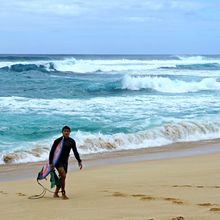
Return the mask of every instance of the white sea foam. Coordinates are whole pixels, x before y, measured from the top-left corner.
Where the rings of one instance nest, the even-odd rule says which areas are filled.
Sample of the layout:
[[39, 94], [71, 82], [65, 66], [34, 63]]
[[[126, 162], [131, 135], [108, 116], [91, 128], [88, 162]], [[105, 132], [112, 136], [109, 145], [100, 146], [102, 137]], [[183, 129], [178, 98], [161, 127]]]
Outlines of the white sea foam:
[[179, 109], [188, 109], [192, 111], [196, 114], [197, 108], [205, 110], [203, 111], [209, 110], [211, 105], [211, 110], [215, 111], [219, 111], [220, 96], [210, 97], [209, 95], [191, 96], [171, 96], [156, 95], [158, 96], [150, 95], [144, 95], [140, 96], [136, 96], [124, 97], [97, 97], [83, 100], [79, 99], [43, 99], [19, 97], [0, 97], [0, 110], [3, 114], [5, 112], [10, 113], [8, 112], [19, 114], [30, 113], [44, 115], [54, 115], [54, 114], [78, 116], [84, 115], [92, 118], [101, 117], [102, 115], [111, 117], [117, 115], [118, 110], [121, 114], [119, 115], [132, 115], [132, 118], [136, 119], [141, 118], [144, 116], [150, 116], [154, 113], [164, 108], [164, 111], [179, 111]]
[[[123, 96], [117, 97], [97, 97], [83, 100], [81, 99], [43, 99], [19, 97], [0, 97], [0, 111], [8, 113], [25, 114], [27, 113], [43, 115], [68, 115], [80, 117], [81, 116], [87, 116], [94, 119], [99, 118], [103, 116], [103, 120], [106, 119], [120, 116], [124, 117], [121, 123], [126, 123], [127, 115], [130, 119], [131, 114], [134, 121], [144, 118], [148, 118], [159, 111], [171, 112], [171, 115], [181, 110], [181, 114], [185, 114], [183, 110], [189, 111], [193, 113], [193, 118], [202, 108], [207, 114], [209, 110], [216, 112], [220, 110], [220, 97], [218, 96], [212, 97], [208, 95], [190, 96], [178, 96], [150, 95], [148, 95], [124, 97]], [[187, 112], [188, 117], [192, 116]], [[118, 112], [122, 113], [119, 115], [116, 113]]]
[[[49, 159], [48, 158], [48, 153], [50, 149], [52, 143], [51, 138], [46, 139], [37, 141], [21, 141], [16, 143], [16, 142], [11, 141], [10, 143], [6, 143], [8, 149], [3, 150], [0, 154], [0, 164], [4, 164], [8, 158], [8, 162], [17, 163], [35, 162], [45, 160]], [[12, 150], [7, 150], [10, 149]]]
[[190, 81], [190, 82], [174, 79], [173, 80], [169, 78], [165, 77], [143, 76], [133, 76], [127, 75], [123, 78], [122, 87], [124, 89], [134, 90], [147, 89], [151, 89], [162, 92], [169, 93], [178, 93], [197, 92], [203, 90], [220, 90], [220, 82], [218, 82], [216, 78], [205, 78], [200, 81]]
[[[107, 135], [100, 133], [91, 133], [83, 132], [79, 131], [74, 134], [74, 139], [76, 140], [78, 149], [81, 155], [86, 154], [102, 152], [122, 150], [145, 148], [165, 145], [178, 142], [185, 141], [192, 141], [209, 139], [218, 138], [220, 134], [220, 123], [212, 122], [198, 122], [183, 121], [175, 124], [167, 124], [160, 126], [156, 128], [129, 134], [119, 133], [111, 135]], [[50, 149], [50, 145], [47, 139], [43, 144], [43, 140], [38, 143], [29, 142], [31, 143], [25, 143], [30, 145], [27, 151], [27, 147], [14, 150], [10, 152], [4, 152], [0, 154], [0, 164], [3, 164], [5, 158], [10, 162], [14, 163], [31, 162], [47, 160]], [[52, 142], [54, 137], [49, 139], [52, 144]]]

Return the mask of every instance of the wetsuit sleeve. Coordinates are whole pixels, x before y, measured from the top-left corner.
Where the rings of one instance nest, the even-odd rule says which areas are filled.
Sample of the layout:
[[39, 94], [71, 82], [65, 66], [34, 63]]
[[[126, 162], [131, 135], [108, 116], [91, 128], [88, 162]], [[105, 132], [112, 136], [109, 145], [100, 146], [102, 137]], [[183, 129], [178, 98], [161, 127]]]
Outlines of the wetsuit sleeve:
[[54, 153], [57, 145], [57, 141], [55, 140], [51, 148], [49, 156], [49, 164], [52, 164], [53, 162]]
[[72, 149], [75, 156], [75, 157], [80, 164], [81, 162], [81, 160], [79, 154], [77, 150], [75, 141], [73, 141]]

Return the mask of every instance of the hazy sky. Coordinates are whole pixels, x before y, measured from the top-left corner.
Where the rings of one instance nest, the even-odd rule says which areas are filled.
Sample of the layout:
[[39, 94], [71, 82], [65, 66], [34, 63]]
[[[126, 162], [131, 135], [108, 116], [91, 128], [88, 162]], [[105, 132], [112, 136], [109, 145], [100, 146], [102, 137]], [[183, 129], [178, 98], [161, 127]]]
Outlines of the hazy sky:
[[88, 53], [92, 54], [99, 53], [106, 54], [110, 53], [125, 54], [159, 54], [163, 53], [168, 54], [220, 54], [220, 0], [130, 0], [42, 0], [0, 0], [0, 53]]

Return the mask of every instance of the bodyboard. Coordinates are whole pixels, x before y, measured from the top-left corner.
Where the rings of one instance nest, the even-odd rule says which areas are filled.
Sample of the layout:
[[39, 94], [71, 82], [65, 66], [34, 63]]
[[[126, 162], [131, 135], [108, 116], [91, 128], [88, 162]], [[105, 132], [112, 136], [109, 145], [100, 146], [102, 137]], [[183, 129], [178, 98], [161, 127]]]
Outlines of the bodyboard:
[[[56, 166], [57, 162], [58, 161], [61, 154], [64, 141], [64, 138], [62, 138], [62, 139], [58, 145], [57, 146], [55, 150], [53, 158], [53, 162], [52, 163], [54, 167]], [[51, 166], [50, 168], [49, 160], [48, 160], [45, 165], [44, 165], [42, 169], [39, 173], [37, 179], [40, 180], [41, 180], [47, 177], [51, 171]]]

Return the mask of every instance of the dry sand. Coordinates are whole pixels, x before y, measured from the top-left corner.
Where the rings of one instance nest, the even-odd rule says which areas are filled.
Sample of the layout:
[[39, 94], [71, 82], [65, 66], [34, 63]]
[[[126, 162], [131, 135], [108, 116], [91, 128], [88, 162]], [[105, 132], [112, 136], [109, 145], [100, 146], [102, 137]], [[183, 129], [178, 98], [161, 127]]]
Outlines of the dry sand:
[[67, 193], [70, 199], [66, 200], [52, 198], [52, 194], [48, 193], [43, 199], [33, 200], [28, 199], [29, 195], [40, 193], [41, 189], [36, 183], [34, 179], [27, 179], [4, 182], [0, 182], [0, 212], [1, 219], [6, 219], [27, 220], [34, 219], [38, 220], [43, 219], [74, 219], [79, 220], [83, 219], [88, 220], [98, 219], [103, 220], [121, 219], [126, 220], [186, 220], [220, 220], [220, 153], [213, 153], [211, 154], [171, 159], [165, 159], [118, 164], [113, 164], [93, 167], [80, 171], [78, 170], [67, 174]]

